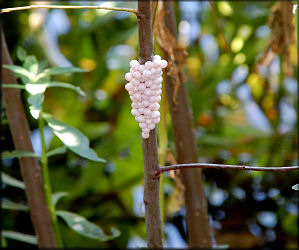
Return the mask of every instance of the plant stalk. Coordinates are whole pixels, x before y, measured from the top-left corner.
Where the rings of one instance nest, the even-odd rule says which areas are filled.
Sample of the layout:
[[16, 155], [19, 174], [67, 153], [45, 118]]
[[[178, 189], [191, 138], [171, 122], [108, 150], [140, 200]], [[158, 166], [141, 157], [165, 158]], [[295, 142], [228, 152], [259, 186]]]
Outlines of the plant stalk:
[[[179, 86], [176, 86], [176, 81], [167, 73], [170, 71], [170, 67], [166, 67], [166, 81], [167, 97], [172, 121], [173, 131], [178, 163], [189, 163], [198, 161], [197, 147], [192, 120], [192, 111], [189, 102], [186, 88], [183, 81], [183, 76], [179, 73]], [[201, 169], [186, 169], [181, 171], [182, 181], [185, 187], [185, 194], [186, 216], [188, 232], [188, 246], [191, 248], [212, 248], [212, 239], [207, 206], [207, 201], [204, 193], [202, 175]], [[163, 7], [165, 12], [164, 19], [165, 25], [173, 37], [177, 39], [176, 22], [172, 1], [163, 1]], [[164, 56], [169, 61], [171, 56], [165, 51]], [[174, 96], [177, 92], [176, 101]], [[176, 62], [177, 66], [180, 67], [179, 63]]]
[[46, 146], [44, 132], [44, 121], [42, 117], [42, 111], [38, 119], [38, 123], [40, 132], [41, 143], [42, 147], [42, 154], [41, 158], [42, 172], [43, 184], [45, 192], [46, 198], [54, 230], [58, 247], [63, 248], [63, 245], [61, 236], [58, 223], [57, 217], [54, 205], [52, 199], [52, 193], [49, 174], [48, 163], [48, 158], [46, 152]]
[[[28, 202], [30, 216], [32, 221], [34, 230], [37, 238], [39, 248], [57, 248], [57, 244], [46, 200], [41, 177], [41, 168], [39, 163], [36, 158], [30, 157], [19, 158], [22, 176], [25, 183], [25, 191]], [[19, 89], [14, 89], [2, 88], [2, 93], [8, 119], [9, 127], [11, 132], [14, 145], [16, 150], [23, 151], [29, 151], [33, 152], [33, 149], [30, 138], [30, 129]], [[1, 39], [2, 61], [3, 64], [13, 64], [8, 50], [2, 28], [1, 31]], [[1, 82], [4, 83], [11, 84], [9, 83], [17, 84], [17, 81], [13, 73], [6, 69], [2, 68], [2, 77]]]
[[[159, 168], [158, 155], [158, 151], [156, 129], [150, 130], [150, 135], [148, 139], [142, 139], [144, 170], [144, 193], [145, 215], [147, 238], [147, 244], [148, 248], [162, 248], [162, 228], [159, 199], [159, 184], [160, 186], [159, 178], [153, 178], [155, 171]], [[147, 60], [152, 60], [153, 52], [153, 34], [152, 30], [151, 1], [138, 0], [138, 18], [139, 44], [139, 62], [143, 65]]]

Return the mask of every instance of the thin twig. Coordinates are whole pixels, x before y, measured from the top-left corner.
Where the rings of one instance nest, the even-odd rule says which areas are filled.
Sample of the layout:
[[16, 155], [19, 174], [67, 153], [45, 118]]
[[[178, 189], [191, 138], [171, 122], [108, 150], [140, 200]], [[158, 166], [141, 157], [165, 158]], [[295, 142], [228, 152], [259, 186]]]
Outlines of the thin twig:
[[72, 6], [54, 5], [30, 5], [28, 6], [19, 7], [11, 8], [6, 8], [1, 10], [0, 14], [16, 11], [22, 10], [35, 9], [45, 8], [48, 9], [99, 9], [106, 10], [119, 11], [123, 11], [133, 13], [137, 15], [137, 10], [135, 9], [121, 8], [113, 7], [109, 7], [91, 6]]
[[225, 46], [227, 53], [230, 53], [230, 49], [227, 41], [222, 30], [221, 31], [221, 26], [220, 26], [218, 18], [215, 10], [213, 5], [210, 0], [207, 2], [209, 2], [211, 9], [213, 15], [218, 29], [224, 41]]
[[299, 170], [299, 166], [295, 166], [277, 167], [259, 167], [240, 165], [233, 165], [219, 164], [199, 163], [191, 163], [189, 164], [182, 164], [172, 165], [164, 167], [160, 167], [158, 168], [160, 169], [155, 172], [155, 177], [159, 176], [161, 173], [166, 172], [172, 170], [179, 170], [189, 168], [198, 168], [219, 169], [240, 170], [262, 171], [282, 171]]

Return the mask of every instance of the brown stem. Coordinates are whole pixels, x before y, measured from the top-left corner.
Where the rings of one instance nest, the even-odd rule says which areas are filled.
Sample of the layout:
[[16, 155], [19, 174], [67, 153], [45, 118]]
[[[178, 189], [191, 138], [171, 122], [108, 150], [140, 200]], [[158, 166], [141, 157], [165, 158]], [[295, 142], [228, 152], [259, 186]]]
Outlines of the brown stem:
[[[56, 248], [57, 245], [53, 228], [45, 196], [44, 190], [42, 185], [41, 170], [40, 166], [36, 158], [31, 158], [28, 157], [19, 159], [23, 179], [25, 183], [25, 190], [30, 212], [30, 215], [37, 238], [39, 248]], [[33, 149], [30, 138], [30, 131], [25, 111], [21, 97], [20, 90], [16, 89], [3, 88], [2, 91], [3, 96], [10, 129], [16, 150], [33, 152]], [[1, 31], [2, 62], [5, 64], [13, 64], [9, 54], [3, 32]], [[2, 83], [18, 83], [13, 73], [8, 70], [1, 67], [2, 69]]]
[[224, 42], [226, 51], [227, 53], [231, 53], [230, 48], [226, 39], [225, 38], [224, 34], [221, 28], [217, 15], [213, 5], [210, 0], [208, 1], [211, 8], [212, 13], [216, 23], [218, 30], [221, 35]]
[[[145, 214], [147, 237], [147, 244], [148, 248], [162, 248], [162, 229], [159, 199], [159, 178], [152, 178], [152, 177], [159, 166], [158, 159], [158, 153], [156, 129], [150, 131], [150, 135], [148, 139], [143, 139], [142, 142], [143, 153], [144, 171], [144, 192]], [[142, 65], [148, 60], [152, 60], [153, 50], [153, 37], [152, 28], [151, 5], [151, 1], [138, 0], [138, 19], [139, 41], [139, 60]]]
[[[171, 113], [173, 130], [178, 163], [187, 163], [196, 162], [198, 159], [197, 148], [192, 121], [192, 112], [190, 107], [186, 90], [183, 81], [183, 77], [180, 73], [180, 82], [177, 88], [176, 83], [166, 72], [166, 87], [170, 113]], [[185, 187], [185, 195], [186, 213], [188, 233], [188, 244], [190, 248], [208, 248], [212, 247], [211, 231], [209, 224], [209, 219], [207, 207], [207, 202], [204, 194], [202, 176], [200, 169], [189, 169], [187, 170], [181, 171], [182, 180]], [[176, 26], [176, 22], [172, 2], [170, 1], [163, 1], [165, 14], [165, 25], [173, 36], [177, 38]], [[164, 54], [167, 60], [169, 60], [170, 54], [169, 56], [165, 50]], [[176, 99], [173, 98], [178, 87]], [[169, 67], [165, 69], [168, 71]]]
[[180, 170], [190, 168], [199, 168], [218, 169], [239, 170], [260, 171], [273, 171], [278, 172], [276, 171], [283, 172], [293, 170], [299, 170], [299, 166], [274, 167], [257, 167], [253, 166], [237, 165], [216, 164], [203, 163], [191, 163], [187, 164], [179, 164], [162, 167], [158, 167], [160, 168], [155, 173], [155, 177], [158, 177], [161, 173], [173, 170]]

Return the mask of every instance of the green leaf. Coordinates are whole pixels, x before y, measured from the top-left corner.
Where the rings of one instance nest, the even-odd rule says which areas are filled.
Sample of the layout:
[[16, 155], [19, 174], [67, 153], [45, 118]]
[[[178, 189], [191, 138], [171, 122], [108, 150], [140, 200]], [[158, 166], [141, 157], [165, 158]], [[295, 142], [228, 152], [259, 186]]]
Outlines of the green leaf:
[[29, 104], [29, 108], [30, 112], [33, 117], [33, 118], [38, 119], [40, 113], [42, 109], [42, 106], [44, 98], [44, 94], [42, 93], [39, 94], [31, 95], [27, 98], [27, 100]]
[[81, 72], [88, 72], [88, 70], [83, 69], [76, 67], [52, 67], [54, 68], [49, 68], [44, 70], [41, 74], [46, 75], [55, 75], [68, 73]]
[[2, 248], [6, 248], [7, 247], [7, 243], [6, 239], [2, 236], [1, 237], [1, 246]]
[[54, 87], [61, 87], [70, 89], [74, 90], [79, 94], [83, 96], [85, 96], [85, 93], [79, 88], [81, 87], [74, 86], [71, 84], [60, 82], [49, 82], [45, 83], [27, 84], [26, 83], [25, 88], [29, 93], [33, 95], [38, 94], [44, 93], [47, 88]]
[[46, 153], [47, 157], [54, 156], [52, 155], [62, 154], [66, 153], [66, 147], [60, 147], [55, 149], [54, 149]]
[[53, 206], [55, 207], [60, 199], [64, 197], [68, 196], [70, 195], [66, 192], [56, 192], [58, 193], [54, 193], [52, 194], [52, 198]]
[[1, 200], [1, 208], [4, 209], [18, 210], [21, 211], [28, 211], [29, 209], [27, 205], [20, 204], [7, 200]]
[[5, 230], [3, 230], [2, 233], [2, 237], [7, 238], [13, 239], [19, 241], [25, 242], [30, 244], [37, 245], [37, 241], [36, 236], [25, 234], [13, 231]]
[[66, 211], [61, 211], [61, 210], [56, 212], [58, 216], [60, 216], [67, 224], [71, 229], [80, 234], [86, 237], [97, 240], [104, 241], [110, 240], [120, 235], [120, 231], [117, 229], [113, 227], [111, 229], [112, 235], [106, 235], [100, 227], [95, 224], [91, 222], [90, 222], [83, 217], [77, 214]]
[[17, 50], [17, 56], [20, 61], [24, 61], [25, 60], [27, 55], [27, 51], [23, 48], [22, 47], [18, 47]]
[[13, 186], [14, 187], [19, 188], [24, 190], [25, 189], [25, 185], [24, 182], [18, 180], [14, 178], [3, 172], [1, 174], [1, 178], [2, 182], [6, 184], [7, 185]]
[[28, 71], [22, 67], [21, 66], [13, 65], [3, 65], [3, 67], [10, 70], [15, 73], [17, 77], [24, 77], [22, 78], [23, 82], [25, 80], [26, 82], [30, 82], [30, 80], [35, 76], [33, 75]]
[[85, 94], [81, 89], [81, 88], [68, 83], [61, 82], [57, 82], [53, 81], [51, 82], [45, 83], [45, 84], [47, 88], [52, 87], [59, 87], [72, 89], [74, 90], [79, 94], [83, 96], [85, 96]]
[[27, 56], [23, 65], [23, 67], [34, 75], [36, 75], [38, 72], [38, 62], [35, 56], [31, 55], [29, 56]]
[[25, 84], [25, 88], [27, 92], [28, 91], [31, 95], [41, 94], [44, 93], [46, 89], [46, 85], [44, 84]]
[[2, 88], [14, 88], [21, 89], [25, 89], [25, 86], [24, 85], [16, 84], [1, 84]]
[[15, 150], [13, 151], [6, 151], [2, 152], [1, 156], [3, 160], [4, 159], [14, 158], [27, 157], [33, 157], [38, 158], [42, 157], [33, 152], [27, 151], [21, 151]]
[[57, 120], [52, 116], [48, 114], [43, 113], [43, 118], [47, 121], [48, 125], [53, 131], [56, 136], [64, 143], [64, 145], [75, 153], [82, 157], [93, 161], [102, 162], [107, 162], [103, 159], [98, 157], [95, 151], [89, 147], [89, 139], [82, 133], [77, 129], [69, 125]]
[[293, 189], [297, 191], [299, 191], [299, 184], [294, 184], [296, 185], [292, 186], [292, 190]]

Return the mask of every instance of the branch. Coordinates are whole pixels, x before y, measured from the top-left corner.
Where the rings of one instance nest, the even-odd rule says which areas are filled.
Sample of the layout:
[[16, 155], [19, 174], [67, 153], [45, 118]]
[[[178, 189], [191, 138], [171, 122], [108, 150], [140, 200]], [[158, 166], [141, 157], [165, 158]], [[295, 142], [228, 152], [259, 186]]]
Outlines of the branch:
[[119, 11], [123, 11], [133, 13], [137, 15], [137, 10], [135, 9], [121, 8], [113, 7], [109, 7], [91, 6], [72, 6], [54, 5], [31, 5], [27, 6], [11, 8], [6, 8], [1, 10], [0, 14], [16, 11], [22, 10], [35, 9], [39, 9], [43, 8], [50, 9], [99, 9], [106, 10]]
[[207, 2], [209, 2], [211, 9], [213, 15], [217, 26], [218, 30], [222, 37], [224, 42], [227, 53], [231, 53], [230, 50], [230, 48], [226, 39], [219, 23], [217, 15], [213, 5], [210, 0]]
[[299, 170], [299, 166], [295, 166], [277, 167], [259, 167], [240, 165], [233, 165], [219, 164], [199, 163], [192, 163], [188, 164], [182, 164], [172, 165], [164, 167], [159, 167], [159, 168], [155, 173], [155, 178], [159, 176], [161, 173], [166, 172], [172, 170], [179, 170], [189, 168], [199, 168], [218, 169], [241, 170], [262, 171], [281, 171], [283, 172], [293, 170]]

